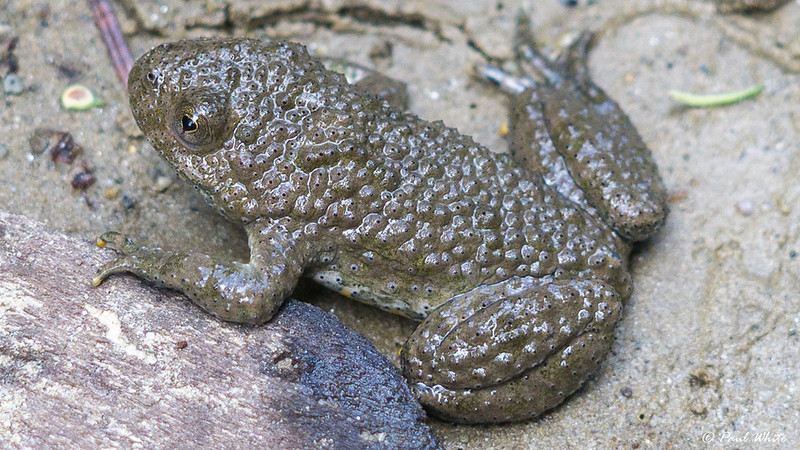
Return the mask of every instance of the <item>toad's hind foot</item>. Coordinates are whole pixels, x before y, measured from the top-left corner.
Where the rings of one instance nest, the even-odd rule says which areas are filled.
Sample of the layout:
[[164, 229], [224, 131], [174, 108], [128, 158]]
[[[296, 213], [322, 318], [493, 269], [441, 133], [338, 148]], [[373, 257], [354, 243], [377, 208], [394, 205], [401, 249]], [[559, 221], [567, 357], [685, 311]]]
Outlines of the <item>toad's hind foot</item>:
[[559, 280], [516, 277], [493, 285], [482, 286], [454, 298], [438, 308], [421, 324], [404, 346], [402, 356], [404, 373], [422, 403], [434, 414], [453, 421], [473, 423], [514, 421], [532, 418], [555, 406], [580, 387], [584, 380], [597, 368], [610, 347], [614, 325], [621, 315], [622, 299], [609, 284], [594, 278], [576, 278]]
[[472, 390], [450, 389], [440, 385], [430, 386], [420, 383], [411, 386], [412, 390], [422, 404], [434, 415], [456, 423], [500, 423], [534, 419], [547, 411], [556, 407], [582, 386], [589, 375], [596, 371], [610, 349], [613, 340], [602, 333], [587, 333], [578, 337], [568, 348], [563, 350], [560, 357], [554, 354], [553, 361], [545, 362], [537, 369], [516, 378], [506, 383], [500, 388], [487, 388]]

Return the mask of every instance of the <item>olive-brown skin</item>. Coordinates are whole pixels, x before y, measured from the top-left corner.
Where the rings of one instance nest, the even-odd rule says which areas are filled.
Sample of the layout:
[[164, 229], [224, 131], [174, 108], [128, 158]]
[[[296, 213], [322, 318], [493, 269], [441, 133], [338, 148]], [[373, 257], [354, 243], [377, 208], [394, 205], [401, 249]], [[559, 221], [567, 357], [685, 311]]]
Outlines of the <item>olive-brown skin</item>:
[[[129, 75], [129, 93], [135, 119], [155, 149], [229, 219], [241, 223], [249, 234], [250, 262], [220, 262], [207, 255], [172, 253], [138, 246], [116, 233], [107, 233], [99, 240], [124, 254], [97, 273], [96, 284], [112, 273], [129, 271], [158, 284], [180, 290], [204, 309], [226, 320], [258, 324], [269, 320], [303, 275], [350, 297], [422, 321], [402, 350], [403, 371], [421, 402], [435, 415], [457, 422], [502, 422], [531, 418], [560, 403], [593, 372], [609, 349], [624, 300], [630, 296], [633, 287], [626, 266], [631, 241], [647, 238], [661, 225], [667, 212], [665, 192], [649, 152], [621, 110], [589, 81], [585, 66], [574, 58], [552, 64], [563, 75], [512, 98], [511, 154], [496, 154], [440, 122], [428, 122], [394, 109], [346, 82], [342, 75], [327, 70], [299, 44], [238, 39], [184, 41], [161, 45], [140, 58]], [[529, 37], [520, 44], [521, 54], [536, 62], [540, 58]]]

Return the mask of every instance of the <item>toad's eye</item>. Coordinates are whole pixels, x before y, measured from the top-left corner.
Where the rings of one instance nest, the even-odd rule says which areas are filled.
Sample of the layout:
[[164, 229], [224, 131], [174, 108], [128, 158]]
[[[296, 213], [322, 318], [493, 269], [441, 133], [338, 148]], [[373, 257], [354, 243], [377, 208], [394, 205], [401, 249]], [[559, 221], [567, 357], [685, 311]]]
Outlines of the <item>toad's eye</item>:
[[176, 103], [169, 121], [169, 126], [172, 133], [182, 146], [197, 153], [206, 153], [221, 148], [224, 142], [230, 135], [230, 113], [226, 95], [207, 91], [188, 91], [183, 93]]
[[192, 105], [184, 105], [180, 111], [176, 111], [171, 128], [176, 138], [187, 148], [195, 151], [205, 149], [210, 146], [215, 142], [215, 135], [220, 132], [211, 124], [208, 115], [198, 108]]
[[194, 118], [186, 114], [184, 114], [181, 119], [182, 129], [184, 133], [191, 133], [195, 132], [198, 128], [197, 122], [194, 119]]

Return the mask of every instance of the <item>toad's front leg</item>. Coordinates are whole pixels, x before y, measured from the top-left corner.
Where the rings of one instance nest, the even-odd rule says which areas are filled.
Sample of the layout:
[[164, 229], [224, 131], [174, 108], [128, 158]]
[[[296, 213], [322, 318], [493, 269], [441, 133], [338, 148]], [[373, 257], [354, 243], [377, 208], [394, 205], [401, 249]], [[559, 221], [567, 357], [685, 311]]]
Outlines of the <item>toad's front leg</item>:
[[450, 421], [466, 423], [490, 423], [530, 419], [555, 406], [580, 387], [588, 376], [597, 369], [612, 344], [614, 325], [620, 317], [622, 308], [620, 297], [611, 285], [596, 278], [576, 278], [555, 280], [551, 278], [517, 277], [492, 285], [483, 286], [455, 297], [435, 310], [419, 327], [404, 346], [401, 357], [404, 373], [422, 404], [433, 413]]
[[111, 248], [122, 255], [98, 270], [92, 282], [96, 287], [112, 274], [130, 272], [158, 286], [178, 290], [203, 309], [225, 320], [243, 323], [260, 324], [270, 319], [286, 297], [291, 293], [302, 273], [305, 257], [304, 246], [298, 245], [273, 227], [257, 227], [248, 229], [251, 258], [248, 263], [215, 261], [208, 255], [173, 252], [140, 246], [117, 232], [107, 232], [98, 239], [98, 246]]

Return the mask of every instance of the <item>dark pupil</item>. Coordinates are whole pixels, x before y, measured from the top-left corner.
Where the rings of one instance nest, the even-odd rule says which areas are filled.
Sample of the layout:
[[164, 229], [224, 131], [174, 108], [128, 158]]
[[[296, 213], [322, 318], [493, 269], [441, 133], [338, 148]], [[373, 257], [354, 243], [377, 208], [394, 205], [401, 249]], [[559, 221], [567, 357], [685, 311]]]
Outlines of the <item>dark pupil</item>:
[[192, 132], [197, 130], [197, 123], [190, 117], [186, 115], [184, 115], [181, 120], [182, 127], [184, 132]]

